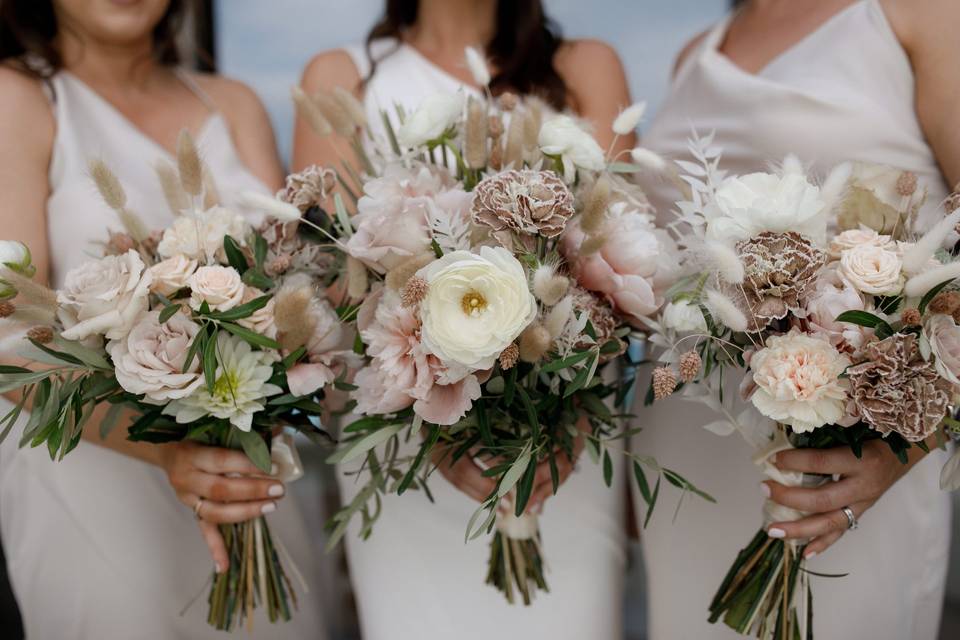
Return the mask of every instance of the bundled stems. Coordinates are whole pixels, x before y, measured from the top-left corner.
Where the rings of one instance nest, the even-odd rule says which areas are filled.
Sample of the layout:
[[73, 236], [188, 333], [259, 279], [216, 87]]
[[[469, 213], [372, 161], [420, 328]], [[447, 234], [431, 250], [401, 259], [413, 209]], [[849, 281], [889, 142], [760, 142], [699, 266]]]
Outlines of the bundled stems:
[[504, 531], [498, 527], [491, 540], [486, 583], [503, 593], [510, 604], [515, 602], [515, 589], [519, 594], [525, 606], [530, 606], [538, 589], [545, 592], [550, 592], [544, 576], [545, 565], [542, 554], [539, 526], [532, 537], [523, 539], [511, 537]]

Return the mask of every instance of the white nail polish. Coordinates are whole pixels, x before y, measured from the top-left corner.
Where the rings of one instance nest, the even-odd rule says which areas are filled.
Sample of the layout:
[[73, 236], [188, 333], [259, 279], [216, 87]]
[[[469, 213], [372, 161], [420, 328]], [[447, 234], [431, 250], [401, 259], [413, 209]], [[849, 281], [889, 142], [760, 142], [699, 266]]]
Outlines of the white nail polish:
[[215, 572], [218, 574], [223, 572], [222, 566], [219, 562], [215, 562]]
[[279, 471], [279, 467], [276, 463], [272, 463], [270, 475], [277, 475]]
[[281, 484], [274, 484], [269, 487], [268, 492], [269, 497], [279, 497], [283, 496], [285, 492], [285, 487]]
[[769, 498], [771, 497], [771, 490], [769, 486], [765, 483], [761, 483], [760, 485], [761, 489], [762, 494], [763, 492], [764, 497]]
[[276, 503], [271, 502], [264, 505], [261, 509], [261, 514], [268, 514], [274, 512], [276, 509]]
[[780, 539], [785, 538], [786, 534], [784, 530], [777, 528], [770, 528], [767, 532], [769, 537], [774, 538]]

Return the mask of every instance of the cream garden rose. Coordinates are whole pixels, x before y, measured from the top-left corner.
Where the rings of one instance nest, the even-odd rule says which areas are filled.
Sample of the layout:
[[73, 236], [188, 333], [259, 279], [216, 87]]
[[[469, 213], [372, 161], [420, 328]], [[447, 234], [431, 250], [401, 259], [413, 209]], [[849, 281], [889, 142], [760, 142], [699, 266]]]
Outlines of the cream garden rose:
[[841, 254], [839, 273], [861, 292], [873, 295], [894, 295], [900, 292], [904, 283], [901, 254], [897, 251], [885, 249], [874, 245], [864, 244], [845, 251]]
[[956, 323], [953, 317], [945, 314], [933, 314], [926, 320], [924, 328], [924, 334], [927, 338], [937, 371], [941, 376], [955, 385], [960, 385], [960, 327]]
[[201, 267], [189, 278], [188, 283], [191, 290], [191, 296], [190, 303], [192, 308], [198, 309], [205, 301], [213, 311], [226, 311], [242, 304], [245, 288], [240, 275], [234, 268], [213, 265]]
[[224, 207], [217, 206], [205, 211], [199, 212], [195, 215], [184, 215], [177, 217], [172, 225], [165, 230], [157, 248], [158, 254], [165, 259], [179, 254], [194, 259], [203, 260], [224, 259], [223, 250], [224, 235], [229, 235], [242, 245], [251, 229], [243, 216]]
[[845, 251], [864, 245], [873, 246], [892, 251], [896, 250], [897, 244], [890, 236], [878, 234], [875, 230], [867, 228], [850, 229], [836, 235], [831, 241], [829, 247], [829, 253], [832, 259], [839, 259]]
[[796, 433], [808, 432], [825, 425], [837, 423], [843, 418], [847, 399], [847, 392], [839, 376], [850, 365], [850, 361], [824, 340], [794, 332], [769, 338], [765, 346], [753, 355], [750, 362], [756, 389], [751, 396], [752, 403], [764, 416], [781, 423], [790, 425]]
[[481, 247], [478, 254], [467, 251], [453, 251], [424, 267], [416, 274], [428, 282], [428, 292], [421, 304], [422, 342], [427, 349], [447, 364], [458, 364], [472, 370], [491, 368], [500, 353], [517, 338], [536, 316], [537, 310], [535, 298], [529, 290], [526, 273], [518, 260], [508, 251], [500, 247]]
[[177, 254], [150, 267], [149, 271], [152, 277], [151, 291], [165, 296], [169, 296], [186, 287], [190, 277], [196, 270], [199, 262], [182, 254]]
[[145, 396], [146, 400], [159, 404], [188, 396], [203, 383], [203, 376], [197, 356], [188, 366], [184, 366], [192, 342], [199, 330], [199, 326], [182, 313], [176, 313], [162, 325], [159, 321], [159, 311], [143, 313], [126, 337], [111, 341], [107, 347], [114, 364], [117, 381], [123, 389], [131, 393]]
[[109, 339], [120, 339], [126, 335], [140, 314], [147, 309], [151, 276], [139, 254], [131, 249], [126, 254], [106, 257], [84, 263], [66, 274], [64, 284], [58, 293], [58, 302], [69, 326], [62, 334], [66, 340], [81, 341], [95, 335], [103, 335]]

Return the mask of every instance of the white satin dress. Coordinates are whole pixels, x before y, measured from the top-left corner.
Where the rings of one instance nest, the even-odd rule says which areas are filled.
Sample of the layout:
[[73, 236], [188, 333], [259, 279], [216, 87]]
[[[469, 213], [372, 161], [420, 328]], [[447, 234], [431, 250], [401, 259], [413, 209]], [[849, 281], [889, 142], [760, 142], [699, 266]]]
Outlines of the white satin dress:
[[[489, 548], [485, 537], [464, 544], [466, 524], [478, 505], [436, 472], [431, 478], [432, 503], [419, 491], [387, 496], [371, 537], [364, 542], [356, 537], [358, 523], [354, 523], [345, 540], [364, 640], [526, 640], [531, 638], [617, 640], [622, 639], [622, 595], [625, 564], [623, 494], [604, 485], [600, 469], [585, 456], [557, 495], [547, 500], [541, 520], [542, 542], [548, 566], [549, 593], [539, 593], [531, 607], [508, 604], [502, 594], [485, 584]], [[366, 87], [364, 100], [370, 123], [380, 122], [380, 108], [393, 112], [395, 102], [409, 111], [416, 108], [421, 99], [436, 92], [470, 90], [409, 46], [391, 41], [376, 41], [372, 50], [377, 70]], [[347, 48], [362, 78], [367, 76], [371, 66], [362, 46]], [[346, 477], [339, 473], [343, 501], [348, 502], [358, 491], [354, 476]], [[415, 454], [417, 443], [409, 444], [408, 453]]]
[[[716, 144], [724, 149], [722, 167], [733, 173], [760, 171], [792, 151], [821, 176], [837, 163], [850, 160], [887, 164], [915, 172], [928, 189], [932, 211], [948, 192], [931, 150], [923, 136], [914, 108], [914, 78], [910, 63], [876, 0], [855, 2], [754, 75], [740, 69], [718, 51], [729, 21], [718, 24], [680, 68], [667, 99], [644, 139], [644, 145], [673, 159], [688, 159], [686, 141], [693, 127], [703, 135], [716, 130]], [[675, 524], [658, 518], [641, 534], [648, 577], [651, 640], [703, 640], [739, 638], [729, 627], [707, 624], [707, 606], [738, 551], [747, 544], [762, 522], [761, 472], [750, 462], [751, 451], [739, 435], [720, 437], [701, 428], [719, 417], [703, 406], [674, 397], [648, 408], [636, 406], [640, 426], [648, 427], [634, 441], [634, 446], [681, 472], [718, 499], [716, 506], [696, 499], [686, 499]], [[861, 526], [810, 563], [812, 571], [851, 574], [844, 579], [813, 578], [815, 635], [818, 639], [931, 640], [937, 637], [947, 564], [950, 527], [950, 496], [938, 489], [938, 474], [946, 456], [937, 451], [918, 464], [861, 518]], [[662, 215], [677, 196], [666, 184], [652, 183], [647, 189]], [[638, 395], [642, 399], [649, 372]], [[635, 500], [642, 517], [642, 500]]]
[[[0, 448], [0, 521], [9, 574], [29, 640], [194, 640], [226, 637], [206, 624], [206, 591], [213, 564], [190, 509], [178, 501], [162, 470], [86, 441], [59, 463], [51, 462], [45, 448], [18, 450], [20, 428], [16, 427]], [[99, 251], [96, 243], [121, 226], [115, 215], [101, 200], [87, 172], [90, 158], [101, 158], [113, 169], [126, 189], [130, 207], [152, 228], [162, 228], [173, 221], [153, 169], [155, 162], [175, 159], [78, 78], [63, 70], [48, 84], [57, 128], [49, 174], [51, 192], [47, 207], [52, 286], [61, 284], [65, 273]], [[241, 632], [246, 637], [304, 639], [326, 638], [316, 598], [314, 545], [303, 526], [298, 507], [291, 496], [282, 501], [269, 523], [296, 560], [313, 590], [310, 595], [299, 590], [300, 609], [290, 623], [271, 625], [264, 615], [257, 615], [253, 635]], [[185, 72], [179, 76], [212, 110], [196, 140], [226, 205], [243, 189], [268, 191], [240, 162], [225, 119]], [[197, 602], [182, 617], [179, 612], [198, 594]]]

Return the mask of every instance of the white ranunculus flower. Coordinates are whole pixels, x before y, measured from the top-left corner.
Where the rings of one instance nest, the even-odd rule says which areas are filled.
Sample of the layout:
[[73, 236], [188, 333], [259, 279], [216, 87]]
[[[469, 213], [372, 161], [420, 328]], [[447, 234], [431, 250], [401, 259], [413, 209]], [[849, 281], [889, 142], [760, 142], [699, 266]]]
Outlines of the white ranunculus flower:
[[669, 302], [664, 308], [662, 321], [664, 325], [668, 328], [680, 333], [705, 333], [707, 330], [706, 322], [701, 311], [697, 305], [692, 304], [688, 301]]
[[71, 326], [62, 333], [64, 339], [79, 341], [94, 335], [103, 335], [109, 339], [120, 339], [126, 335], [142, 311], [147, 309], [151, 277], [138, 253], [132, 249], [125, 254], [106, 257], [84, 263], [66, 274], [64, 285], [58, 293], [58, 301], [64, 313], [70, 317]]
[[[34, 274], [35, 270], [32, 264], [32, 259], [30, 251], [26, 245], [18, 241], [4, 240], [0, 240], [0, 263], [12, 270], [30, 277]], [[13, 297], [17, 294], [17, 290], [4, 280], [0, 280], [0, 299], [5, 299]]]
[[874, 229], [865, 228], [851, 229], [842, 232], [832, 238], [829, 245], [829, 253], [832, 259], [839, 259], [844, 251], [863, 245], [874, 246], [893, 251], [897, 249], [897, 244], [890, 236], [878, 234]]
[[169, 296], [188, 286], [188, 280], [198, 267], [198, 261], [181, 254], [177, 254], [158, 263], [149, 268], [152, 278], [151, 291], [165, 296]]
[[875, 295], [895, 295], [902, 290], [904, 282], [901, 255], [895, 250], [889, 250], [871, 245], [861, 245], [845, 251], [841, 255], [839, 271], [853, 286], [863, 293]]
[[943, 314], [933, 314], [925, 321], [924, 332], [928, 340], [937, 371], [942, 377], [955, 385], [960, 385], [960, 328], [952, 316]]
[[780, 233], [792, 231], [802, 234], [815, 243], [822, 246], [825, 242], [827, 222], [827, 212], [825, 203], [821, 197], [819, 188], [810, 183], [805, 176], [791, 172], [783, 176], [765, 173], [756, 173], [743, 176], [733, 176], [723, 181], [717, 189], [713, 201], [706, 207], [707, 239], [730, 243], [749, 238], [765, 231]]
[[273, 364], [280, 357], [274, 351], [255, 351], [244, 340], [221, 331], [217, 336], [218, 342], [217, 349], [218, 363], [212, 392], [205, 384], [199, 386], [191, 395], [173, 401], [164, 408], [163, 413], [174, 416], [178, 424], [193, 422], [206, 416], [229, 420], [232, 425], [243, 431], [251, 431], [253, 414], [265, 409], [265, 398], [282, 393], [282, 389], [267, 382], [273, 375]]
[[801, 433], [838, 422], [843, 418], [847, 401], [847, 393], [840, 376], [850, 364], [849, 359], [841, 354], [827, 341], [795, 332], [769, 338], [765, 347], [755, 352], [750, 361], [753, 379], [757, 386], [751, 398], [753, 404], [764, 416], [792, 427], [794, 432]]
[[199, 212], [195, 216], [187, 215], [178, 217], [171, 226], [165, 230], [157, 249], [159, 256], [166, 258], [181, 254], [193, 259], [225, 261], [223, 246], [224, 236], [229, 235], [240, 245], [244, 245], [250, 228], [242, 215], [219, 205], [205, 211]]
[[438, 93], [424, 99], [416, 111], [407, 117], [397, 131], [397, 140], [401, 147], [408, 149], [418, 147], [437, 139], [455, 123], [462, 113], [464, 100], [462, 94]]
[[204, 301], [212, 311], [226, 311], [240, 305], [244, 296], [245, 287], [239, 273], [231, 267], [213, 265], [198, 268], [188, 281], [191, 292], [190, 306], [198, 310]]
[[500, 247], [481, 247], [479, 254], [463, 251], [451, 252], [420, 270], [417, 274], [428, 282], [428, 291], [421, 305], [422, 343], [445, 364], [458, 364], [473, 370], [487, 369], [493, 366], [500, 353], [517, 338], [536, 316], [537, 310], [535, 298], [529, 290], [527, 276], [520, 262], [508, 251]]
[[184, 366], [190, 347], [200, 327], [184, 314], [176, 313], [164, 324], [159, 323], [159, 311], [143, 313], [127, 335], [122, 339], [111, 341], [107, 347], [114, 364], [117, 381], [124, 390], [137, 395], [144, 395], [147, 401], [159, 404], [185, 397], [195, 391], [204, 382], [199, 358], [195, 357], [188, 367]]
[[567, 182], [572, 182], [575, 178], [577, 168], [593, 171], [601, 171], [606, 167], [604, 153], [595, 139], [572, 118], [565, 115], [560, 115], [547, 120], [541, 127], [538, 140], [542, 152], [546, 155], [561, 157], [564, 168], [564, 177]]

